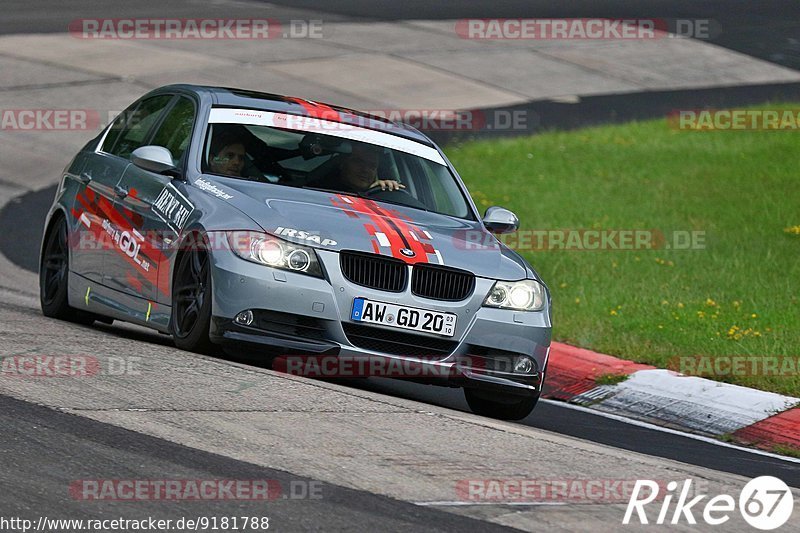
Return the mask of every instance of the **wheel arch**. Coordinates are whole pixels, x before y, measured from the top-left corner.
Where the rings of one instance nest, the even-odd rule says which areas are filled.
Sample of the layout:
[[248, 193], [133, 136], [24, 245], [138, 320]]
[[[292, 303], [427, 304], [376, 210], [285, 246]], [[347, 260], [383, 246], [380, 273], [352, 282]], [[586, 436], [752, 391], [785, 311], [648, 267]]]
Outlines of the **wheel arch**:
[[[62, 217], [67, 224], [68, 240], [67, 245], [69, 251], [69, 222], [65, 208], [58, 204], [51, 209], [51, 210], [46, 221], [40, 244], [38, 261], [37, 262], [37, 270], [41, 270], [42, 254], [47, 243], [47, 239], [56, 223], [57, 223]], [[69, 266], [71, 269], [72, 254], [68, 254], [69, 262]]]
[[[211, 281], [212, 273], [210, 269], [213, 268], [212, 253], [213, 247], [206, 231], [202, 226], [196, 225], [185, 231], [181, 237], [171, 264], [170, 281], [170, 307], [169, 330], [177, 347], [186, 350], [199, 353], [208, 353], [212, 351], [213, 344], [209, 336], [209, 331], [213, 309], [213, 285]], [[208, 292], [206, 296], [208, 304], [203, 303], [198, 306], [197, 319], [189, 331], [179, 334], [176, 322], [176, 312], [179, 306], [174, 299], [175, 287], [182, 268], [182, 263], [188, 255], [196, 252], [201, 249], [205, 251], [208, 264]]]
[[202, 241], [206, 251], [209, 255], [213, 254], [213, 247], [209, 246], [208, 231], [201, 225], [197, 225], [186, 230], [181, 237], [176, 249], [174, 260], [170, 262], [169, 284], [168, 291], [169, 289], [170, 306], [174, 308], [174, 301], [172, 301], [173, 289], [178, 268], [183, 255], [194, 249], [195, 244]]

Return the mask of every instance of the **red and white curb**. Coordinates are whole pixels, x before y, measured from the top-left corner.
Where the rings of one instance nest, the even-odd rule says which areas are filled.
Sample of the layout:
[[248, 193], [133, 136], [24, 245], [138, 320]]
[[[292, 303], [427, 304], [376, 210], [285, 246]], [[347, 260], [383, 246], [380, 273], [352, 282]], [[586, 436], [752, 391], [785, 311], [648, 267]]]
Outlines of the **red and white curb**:
[[[772, 450], [777, 445], [800, 449], [800, 399], [783, 395], [681, 374], [554, 342], [551, 347], [543, 397], [565, 401], [591, 409], [690, 433], [714, 437], [726, 436], [741, 443]], [[598, 384], [598, 378], [609, 376], [628, 376], [624, 381], [614, 384]]]

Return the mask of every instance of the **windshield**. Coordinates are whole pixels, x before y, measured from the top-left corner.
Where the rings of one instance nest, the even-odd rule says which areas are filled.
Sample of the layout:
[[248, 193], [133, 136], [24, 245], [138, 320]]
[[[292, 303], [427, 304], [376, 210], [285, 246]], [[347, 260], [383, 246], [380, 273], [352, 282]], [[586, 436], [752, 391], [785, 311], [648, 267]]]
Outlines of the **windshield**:
[[465, 197], [438, 151], [420, 143], [385, 133], [349, 125], [306, 117], [250, 110], [213, 109], [211, 114], [203, 156], [203, 172], [278, 185], [339, 192], [462, 218], [473, 218]]

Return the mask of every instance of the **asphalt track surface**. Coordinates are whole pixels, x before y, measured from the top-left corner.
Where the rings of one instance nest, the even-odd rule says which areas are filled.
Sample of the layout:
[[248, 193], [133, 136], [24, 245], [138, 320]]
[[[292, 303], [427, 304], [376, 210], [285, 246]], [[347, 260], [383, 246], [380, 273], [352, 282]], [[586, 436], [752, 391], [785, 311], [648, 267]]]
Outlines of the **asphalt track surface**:
[[[0, 395], [0, 423], [4, 429], [2, 452], [6, 459], [0, 473], [0, 485], [6, 488], [2, 503], [2, 515], [37, 521], [40, 516], [62, 519], [99, 519], [120, 518], [135, 520], [151, 517], [161, 520], [197, 519], [201, 517], [269, 517], [272, 528], [281, 531], [397, 531], [420, 530], [450, 532], [475, 530], [488, 531], [511, 531], [511, 529], [438, 510], [304, 478], [193, 449], [81, 417], [56, 411]], [[75, 481], [95, 479], [120, 480], [140, 479], [149, 480], [163, 479], [168, 471], [171, 480], [199, 480], [226, 479], [266, 481], [271, 487], [279, 487], [269, 501], [85, 501], [68, 489]], [[300, 498], [312, 490], [315, 498]]]

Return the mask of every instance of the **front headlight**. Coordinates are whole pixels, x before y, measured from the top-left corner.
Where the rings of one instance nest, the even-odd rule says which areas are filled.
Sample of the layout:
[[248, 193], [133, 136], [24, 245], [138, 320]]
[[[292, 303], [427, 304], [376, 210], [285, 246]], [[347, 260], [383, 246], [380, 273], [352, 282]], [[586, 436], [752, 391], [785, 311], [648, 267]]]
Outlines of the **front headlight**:
[[539, 283], [533, 280], [523, 280], [514, 282], [496, 281], [484, 302], [483, 306], [517, 310], [524, 311], [537, 311], [543, 309], [544, 305], [545, 293], [544, 287]]
[[320, 264], [315, 252], [312, 248], [288, 242], [265, 233], [249, 231], [232, 231], [227, 233], [228, 243], [235, 254], [246, 260], [276, 268], [302, 273], [323, 278]]

